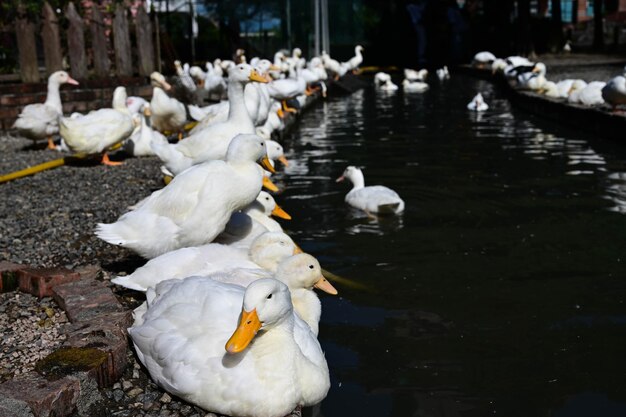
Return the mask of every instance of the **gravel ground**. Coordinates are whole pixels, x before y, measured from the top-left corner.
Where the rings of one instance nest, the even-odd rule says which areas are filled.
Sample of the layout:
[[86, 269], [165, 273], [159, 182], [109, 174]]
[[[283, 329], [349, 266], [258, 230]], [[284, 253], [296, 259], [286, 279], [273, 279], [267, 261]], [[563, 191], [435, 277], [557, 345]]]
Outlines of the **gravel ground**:
[[[111, 167], [99, 165], [96, 160], [77, 166], [64, 166], [0, 185], [0, 192], [3, 202], [0, 208], [0, 259], [37, 267], [63, 266], [73, 269], [79, 266], [97, 265], [102, 268], [105, 282], [117, 274], [130, 273], [146, 262], [128, 250], [116, 247], [99, 240], [92, 234], [96, 223], [114, 221], [132, 205], [163, 185], [157, 158], [126, 158], [123, 166]], [[102, 416], [130, 417], [135, 416], [187, 416], [202, 417], [212, 414], [171, 397], [153, 383], [135, 358], [133, 350], [129, 348], [129, 367], [121, 380], [109, 389], [102, 390], [104, 405], [101, 409]], [[66, 320], [49, 298], [41, 300], [22, 294], [12, 293], [0, 298], [0, 326], [3, 330], [0, 336], [3, 343], [15, 334], [6, 331], [4, 319], [18, 326], [30, 326], [32, 331], [53, 332], [56, 327], [37, 329], [39, 320], [45, 320], [46, 307], [53, 309], [55, 323], [60, 326]], [[33, 149], [32, 141], [5, 134], [0, 137], [0, 175], [32, 165], [61, 157], [58, 152], [45, 149]], [[48, 344], [51, 338], [42, 336], [40, 350], [27, 349], [33, 353], [28, 362], [12, 362], [13, 352], [6, 358], [4, 344], [0, 345], [0, 376], [22, 371], [47, 349], [52, 350], [53, 346]], [[111, 286], [122, 303], [130, 309], [142, 303], [142, 294]], [[111, 156], [114, 161], [124, 159], [122, 154]], [[32, 344], [33, 337], [19, 343]], [[58, 336], [53, 342], [61, 344], [63, 340]], [[14, 313], [4, 315], [3, 308]], [[25, 320], [19, 318], [26, 313]], [[21, 357], [19, 351], [16, 360]]]
[[40, 300], [29, 294], [14, 292], [0, 294], [0, 327], [2, 331], [0, 338], [0, 383], [20, 374], [33, 370], [36, 361], [48, 355], [62, 344], [66, 337], [61, 334], [61, 327], [68, 321], [64, 311], [59, 308], [51, 298], [44, 298]]

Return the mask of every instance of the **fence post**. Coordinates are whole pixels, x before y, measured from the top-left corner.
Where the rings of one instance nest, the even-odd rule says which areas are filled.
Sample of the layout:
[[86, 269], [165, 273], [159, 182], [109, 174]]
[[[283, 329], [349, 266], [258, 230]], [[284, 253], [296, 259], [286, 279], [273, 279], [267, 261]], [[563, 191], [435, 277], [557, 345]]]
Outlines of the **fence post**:
[[115, 16], [113, 22], [113, 28], [114, 42], [116, 61], [116, 71], [118, 76], [132, 76], [132, 69], [131, 48], [128, 24], [128, 20], [126, 14], [126, 9], [121, 3], [116, 6]]
[[34, 24], [30, 22], [23, 12], [23, 9], [20, 5], [19, 16], [16, 20], [15, 27], [19, 56], [20, 74], [22, 81], [26, 83], [35, 83], [40, 82], [40, 78], [37, 59], [35, 39], [35, 32]]
[[107, 77], [109, 74], [111, 63], [108, 54], [108, 45], [105, 33], [105, 28], [102, 15], [99, 10], [97, 5], [92, 5], [92, 21], [90, 26], [92, 37], [92, 43], [95, 75], [99, 77]]
[[62, 69], [62, 55], [59, 32], [59, 24], [57, 16], [47, 1], [43, 4], [43, 18], [42, 37], [46, 69], [48, 76], [54, 72]]
[[139, 6], [138, 9], [135, 22], [137, 46], [139, 61], [139, 74], [143, 76], [149, 76], [154, 70], [154, 48], [152, 36], [152, 24], [148, 15], [143, 6]]
[[86, 57], [84, 43], [84, 24], [82, 19], [78, 14], [72, 1], [70, 2], [66, 9], [65, 14], [69, 21], [70, 22], [67, 35], [68, 51], [70, 61], [71, 76], [78, 79], [85, 79], [87, 75]]

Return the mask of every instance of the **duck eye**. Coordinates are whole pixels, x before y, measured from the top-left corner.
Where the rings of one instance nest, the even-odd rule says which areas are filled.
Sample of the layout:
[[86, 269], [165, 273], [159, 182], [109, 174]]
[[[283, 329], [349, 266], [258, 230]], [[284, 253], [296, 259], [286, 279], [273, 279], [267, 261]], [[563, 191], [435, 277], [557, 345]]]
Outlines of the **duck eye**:
[[311, 269], [314, 269], [314, 265], [309, 265], [310, 270]]
[[285, 242], [279, 242], [281, 246], [285, 246]]
[[267, 299], [271, 299], [272, 298], [272, 294], [269, 294], [267, 297]]

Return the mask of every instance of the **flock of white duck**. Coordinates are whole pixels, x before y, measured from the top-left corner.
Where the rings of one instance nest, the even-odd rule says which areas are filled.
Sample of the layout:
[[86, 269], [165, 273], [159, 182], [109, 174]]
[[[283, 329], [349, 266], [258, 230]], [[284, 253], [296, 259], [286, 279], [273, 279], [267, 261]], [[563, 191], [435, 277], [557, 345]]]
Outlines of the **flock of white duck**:
[[473, 65], [480, 68], [490, 68], [494, 74], [500, 73], [520, 90], [528, 90], [555, 99], [565, 100], [569, 103], [587, 106], [600, 106], [606, 104], [615, 110], [617, 106], [626, 104], [626, 74], [616, 76], [608, 81], [593, 81], [587, 82], [581, 79], [566, 79], [558, 81], [551, 81], [546, 78], [547, 68], [544, 63], [531, 61], [526, 58], [518, 56], [512, 56], [502, 59], [487, 51], [477, 53], [474, 57]]
[[[428, 70], [424, 69], [417, 70], [406, 68], [402, 71], [404, 76], [401, 86], [405, 92], [420, 93], [427, 91], [430, 88], [426, 81], [428, 74]], [[377, 72], [374, 77], [374, 83], [376, 88], [381, 91], [395, 91], [400, 88], [393, 82], [390, 74], [383, 72]], [[451, 78], [447, 66], [445, 66], [436, 70], [436, 75], [441, 82]]]
[[[163, 161], [163, 170], [173, 177], [167, 185], [135, 204], [113, 224], [97, 224], [96, 235], [107, 242], [131, 249], [150, 261], [129, 275], [113, 278], [115, 284], [146, 293], [146, 302], [134, 311], [134, 325], [128, 329], [139, 357], [155, 381], [167, 391], [207, 410], [233, 416], [285, 416], [297, 407], [316, 404], [326, 396], [330, 385], [329, 370], [317, 337], [322, 307], [313, 287], [334, 295], [338, 292], [324, 276], [318, 260], [302, 251], [270, 215], [291, 219], [261, 187], [272, 183], [257, 161], [269, 172], [276, 172], [269, 158], [286, 162], [281, 144], [268, 139], [272, 132], [283, 127], [284, 112], [294, 111], [286, 101], [295, 99], [301, 103], [320, 82], [358, 68], [362, 60], [362, 47], [356, 46], [354, 58], [340, 64], [325, 54], [306, 62], [297, 48], [289, 58], [279, 52], [273, 62], [254, 58], [250, 64], [217, 60], [207, 65], [207, 71], [178, 64], [179, 84], [191, 88], [209, 88], [218, 95], [224, 87], [228, 99], [211, 106], [192, 109], [165, 92], [174, 88], [159, 74], [153, 74], [154, 93], [150, 103], [138, 97], [127, 97], [123, 86], [113, 92], [113, 108], [63, 117], [59, 91], [61, 83], [78, 84], [63, 70], [50, 76], [46, 104], [27, 106], [14, 126], [23, 134], [37, 140], [61, 134], [62, 145], [74, 152], [103, 155], [103, 162], [110, 164], [105, 151], [119, 142], [135, 155], [156, 155]], [[362, 171], [351, 165], [338, 180], [348, 179], [354, 184], [345, 201], [369, 213], [393, 214], [402, 212], [405, 204], [395, 192], [383, 186], [365, 187]], [[195, 111], [205, 114], [186, 139], [172, 143], [160, 132], [181, 133]], [[202, 82], [192, 85], [187, 76]]]

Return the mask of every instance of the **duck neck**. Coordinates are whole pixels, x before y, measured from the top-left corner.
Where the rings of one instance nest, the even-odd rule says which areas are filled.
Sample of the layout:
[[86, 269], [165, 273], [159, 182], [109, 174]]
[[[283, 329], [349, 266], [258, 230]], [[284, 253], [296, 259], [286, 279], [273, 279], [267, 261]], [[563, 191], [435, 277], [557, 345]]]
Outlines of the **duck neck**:
[[353, 189], [357, 189], [364, 188], [364, 185], [365, 186], [363, 173], [359, 171], [355, 171], [353, 175], [350, 178], [353, 184]]
[[319, 332], [319, 322], [321, 315], [321, 303], [314, 291], [309, 289], [300, 288], [298, 289], [290, 289], [294, 310], [309, 326], [315, 335], [317, 336]]
[[250, 125], [252, 122], [250, 116], [246, 108], [245, 102], [244, 85], [243, 83], [236, 81], [231, 81], [228, 85], [229, 112], [228, 117], [228, 121], [236, 121], [242, 123], [248, 122]]
[[59, 89], [60, 87], [59, 83], [55, 80], [49, 79], [47, 87], [47, 95], [45, 105], [52, 107], [60, 114], [63, 112]]

